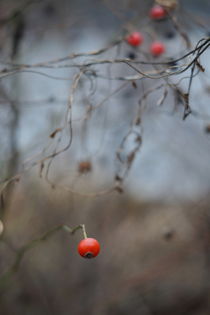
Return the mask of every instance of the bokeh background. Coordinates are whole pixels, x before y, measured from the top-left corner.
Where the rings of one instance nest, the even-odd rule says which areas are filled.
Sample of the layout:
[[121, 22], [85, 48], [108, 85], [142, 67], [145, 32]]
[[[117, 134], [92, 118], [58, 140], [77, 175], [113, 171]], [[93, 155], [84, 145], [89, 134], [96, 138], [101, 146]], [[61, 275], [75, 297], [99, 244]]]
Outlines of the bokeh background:
[[[163, 41], [166, 46], [166, 53], [160, 60], [180, 57], [189, 51], [182, 38], [169, 19], [153, 22], [148, 17], [148, 12], [154, 1], [115, 0], [41, 1], [13, 1], [0, 1], [0, 126], [1, 134], [0, 171], [2, 188], [9, 177], [19, 174], [18, 180], [8, 185], [1, 195], [1, 217], [4, 227], [0, 242], [0, 275], [4, 275], [13, 264], [20, 248], [60, 223], [74, 227], [84, 222], [89, 236], [97, 238], [101, 244], [101, 254], [94, 260], [82, 259], [77, 253], [77, 245], [83, 236], [79, 231], [72, 236], [62, 230], [26, 253], [17, 268], [5, 282], [0, 278], [0, 314], [61, 314], [122, 315], [126, 314], [157, 315], [172, 314], [207, 315], [210, 311], [209, 299], [210, 265], [209, 203], [210, 181], [210, 140], [208, 130], [210, 119], [209, 99], [210, 87], [209, 48], [202, 56], [200, 61], [205, 71], [194, 78], [190, 95], [190, 103], [193, 113], [183, 122], [183, 104], [174, 101], [175, 96], [170, 88], [163, 104], [158, 106], [164, 91], [159, 89], [147, 97], [141, 117], [141, 129], [142, 145], [123, 183], [123, 192], [102, 193], [110, 190], [117, 176], [124, 172], [124, 166], [115, 158], [120, 144], [135, 118], [139, 101], [146, 91], [161, 84], [162, 80], [151, 80], [147, 79], [136, 81], [136, 86], [111, 78], [137, 74], [125, 64], [100, 64], [90, 67], [98, 75], [93, 79], [87, 75], [82, 78], [77, 88], [72, 108], [73, 134], [71, 147], [52, 160], [47, 179], [44, 172], [40, 174], [41, 159], [55, 151], [56, 145], [61, 148], [67, 144], [69, 134], [65, 130], [58, 144], [59, 133], [50, 138], [54, 131], [63, 126], [73, 78], [78, 72], [77, 64], [84, 64], [94, 57], [87, 56], [65, 61], [66, 67], [39, 67], [7, 72], [18, 64], [30, 65], [61, 58], [71, 54], [95, 51], [105, 47], [131, 30], [140, 30], [146, 38], [143, 47], [135, 50], [123, 40], [104, 53], [98, 55], [93, 59], [106, 59], [127, 58], [133, 54], [140, 60], [147, 59], [150, 42], [155, 39]], [[175, 14], [179, 27], [190, 39], [193, 48], [200, 39], [210, 35], [209, 13], [210, 7], [208, 1], [180, 1]], [[181, 75], [171, 77], [171, 82], [180, 82], [179, 86], [184, 92], [187, 88], [190, 70]], [[81, 162], [89, 162], [88, 172], [81, 171]], [[126, 154], [132, 147], [132, 139], [122, 157], [126, 160]]]

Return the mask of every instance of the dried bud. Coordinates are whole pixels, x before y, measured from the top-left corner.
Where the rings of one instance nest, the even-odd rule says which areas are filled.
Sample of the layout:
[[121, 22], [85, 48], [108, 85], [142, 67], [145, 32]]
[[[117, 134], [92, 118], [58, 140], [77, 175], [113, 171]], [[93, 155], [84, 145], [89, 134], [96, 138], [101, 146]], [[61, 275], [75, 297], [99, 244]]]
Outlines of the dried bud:
[[3, 223], [0, 219], [0, 235], [3, 233], [4, 227]]
[[121, 194], [125, 192], [124, 191], [122, 187], [118, 185], [115, 186], [115, 191], [116, 191]]
[[90, 161], [81, 161], [78, 166], [78, 172], [81, 174], [83, 174], [91, 172], [92, 168], [92, 165]]
[[173, 239], [175, 234], [175, 231], [170, 229], [166, 229], [168, 230], [165, 230], [163, 234], [163, 238], [168, 241]]
[[178, 5], [178, 1], [176, 0], [155, 0], [155, 1], [157, 4], [162, 6], [168, 10], [172, 10], [176, 9]]
[[210, 133], [210, 124], [205, 127], [205, 131], [206, 133]]

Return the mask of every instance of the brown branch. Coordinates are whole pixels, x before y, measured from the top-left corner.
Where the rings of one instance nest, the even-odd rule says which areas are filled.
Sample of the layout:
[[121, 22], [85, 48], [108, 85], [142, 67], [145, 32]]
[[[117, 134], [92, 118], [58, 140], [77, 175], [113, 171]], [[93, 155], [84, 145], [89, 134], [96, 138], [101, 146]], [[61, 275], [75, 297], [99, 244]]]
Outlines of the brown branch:
[[48, 240], [49, 238], [58, 232], [62, 230], [66, 231], [72, 235], [78, 230], [81, 229], [83, 232], [84, 228], [84, 224], [80, 224], [74, 228], [73, 229], [66, 225], [60, 225], [55, 227], [51, 229], [45, 233], [40, 237], [33, 240], [29, 242], [17, 250], [15, 259], [13, 263], [0, 277], [0, 291], [2, 291], [8, 284], [9, 286], [9, 281], [14, 274], [18, 271], [23, 258], [27, 252], [34, 248], [41, 243]]

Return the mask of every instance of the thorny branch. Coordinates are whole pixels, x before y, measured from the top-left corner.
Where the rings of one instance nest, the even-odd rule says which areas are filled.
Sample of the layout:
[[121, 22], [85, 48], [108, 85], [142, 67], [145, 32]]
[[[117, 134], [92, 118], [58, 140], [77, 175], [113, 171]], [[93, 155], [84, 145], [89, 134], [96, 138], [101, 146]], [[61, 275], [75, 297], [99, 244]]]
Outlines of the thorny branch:
[[[72, 108], [74, 103], [75, 95], [79, 89], [80, 80], [84, 77], [92, 83], [98, 80], [119, 81], [125, 81], [125, 83], [113, 90], [102, 101], [97, 104], [88, 106], [85, 115], [77, 120], [82, 122], [88, 119], [93, 112], [103, 105], [113, 96], [118, 93], [131, 82], [134, 87], [138, 81], [147, 80], [163, 80], [164, 82], [159, 87], [155, 87], [143, 94], [139, 101], [138, 112], [125, 136], [122, 140], [116, 153], [117, 158], [125, 169], [123, 177], [116, 173], [116, 178], [120, 178], [122, 184], [130, 169], [142, 142], [142, 135], [141, 116], [144, 108], [143, 103], [149, 94], [158, 89], [163, 89], [163, 93], [157, 103], [160, 107], [164, 102], [170, 89], [182, 99], [184, 107], [183, 119], [186, 119], [188, 115], [192, 112], [190, 105], [190, 94], [193, 78], [200, 72], [205, 70], [199, 60], [200, 56], [207, 50], [210, 44], [210, 38], [204, 38], [199, 41], [196, 46], [185, 54], [172, 60], [161, 60], [159, 61], [143, 59], [145, 60], [125, 58], [104, 58], [104, 54], [115, 48], [120, 46], [124, 40], [125, 34], [131, 30], [135, 22], [136, 17], [128, 22], [120, 11], [114, 9], [114, 6], [105, 0], [104, 5], [108, 7], [110, 11], [123, 22], [121, 35], [104, 47], [94, 51], [79, 53], [72, 53], [62, 57], [50, 60], [32, 64], [20, 63], [2, 60], [0, 62], [1, 66], [0, 75], [1, 79], [21, 73], [33, 73], [37, 75], [41, 75], [56, 80], [65, 80], [72, 81], [66, 108], [64, 123], [51, 132], [49, 136], [49, 144], [43, 150], [40, 159], [40, 154], [29, 159], [24, 163], [24, 167], [18, 174], [14, 174], [9, 178], [2, 180], [1, 195], [2, 205], [4, 190], [12, 183], [20, 180], [22, 174], [34, 167], [39, 166], [39, 175], [45, 179], [52, 187], [59, 187], [50, 178], [50, 168], [55, 158], [61, 154], [69, 150], [72, 144], [73, 136], [73, 127], [72, 125], [75, 121], [72, 115]], [[168, 17], [178, 34], [182, 37], [186, 44], [188, 50], [192, 47], [187, 35], [174, 15], [174, 11], [179, 5], [178, 0], [156, 0], [156, 3], [160, 4], [166, 9]], [[39, 0], [27, 0], [14, 10], [6, 17], [0, 20], [0, 24], [3, 26], [13, 21], [17, 21], [23, 17], [23, 11], [31, 5], [39, 2]], [[113, 66], [119, 64], [125, 65], [135, 72], [127, 76], [127, 69], [126, 74], [113, 76], [104, 74], [102, 65], [108, 65]], [[189, 80], [188, 88], [186, 92], [182, 91], [178, 83], [172, 83], [169, 78], [180, 75], [189, 70], [190, 70], [190, 76], [182, 79]], [[58, 69], [68, 69], [70, 68], [78, 69], [76, 73], [73, 77], [59, 77], [48, 72]], [[126, 146], [132, 136], [136, 137], [135, 145], [130, 152], [126, 153]], [[115, 190], [116, 184], [112, 187], [95, 194], [91, 193], [86, 195], [100, 195]], [[61, 147], [62, 140], [68, 133], [67, 143]], [[121, 158], [122, 152], [127, 155], [124, 161]], [[73, 189], [66, 187], [64, 188], [76, 193]], [[53, 148], [50, 153], [47, 153], [49, 147]], [[150, 66], [150, 70], [145, 70], [145, 66]], [[14, 100], [8, 100], [10, 103]]]
[[84, 234], [84, 224], [80, 224], [74, 228], [70, 228], [69, 226], [65, 225], [60, 225], [55, 227], [44, 233], [41, 237], [34, 239], [21, 247], [17, 250], [16, 251], [15, 259], [13, 263], [0, 277], [0, 293], [9, 283], [10, 278], [17, 272], [23, 259], [23, 258], [27, 252], [34, 248], [41, 243], [48, 240], [49, 238], [58, 232], [62, 230], [66, 231], [72, 235], [77, 231], [81, 229]]
[[[183, 120], [192, 112], [190, 106], [190, 90], [194, 76], [201, 71], [205, 70], [199, 60], [202, 54], [207, 50], [210, 45], [210, 38], [202, 38], [193, 49], [182, 56], [171, 61], [163, 60], [164, 61], [133, 60], [128, 58], [120, 59], [121, 58], [113, 59], [89, 59], [82, 62], [75, 63], [74, 60], [81, 57], [91, 57], [100, 56], [107, 51], [122, 42], [122, 38], [115, 41], [103, 48], [95, 51], [84, 53], [74, 53], [61, 58], [54, 59], [46, 62], [42, 62], [35, 64], [15, 64], [8, 62], [1, 61], [1, 65], [5, 65], [8, 67], [1, 70], [1, 79], [7, 76], [22, 72], [32, 71], [37, 74], [45, 75], [54, 79], [57, 77], [35, 70], [37, 68], [45, 69], [72, 68], [76, 68], [80, 71], [73, 77], [66, 112], [64, 125], [57, 128], [50, 134], [51, 141], [55, 141], [55, 148], [53, 152], [40, 159], [33, 157], [33, 161], [21, 172], [13, 177], [2, 181], [3, 185], [1, 189], [1, 198], [3, 201], [3, 192], [7, 185], [20, 178], [22, 173], [34, 167], [39, 165], [40, 169], [40, 177], [45, 169], [45, 179], [53, 187], [59, 187], [59, 185], [53, 183], [49, 178], [49, 170], [54, 158], [68, 150], [71, 146], [73, 134], [72, 122], [72, 108], [75, 94], [82, 76], [85, 75], [93, 80], [100, 79], [115, 80], [119, 81], [134, 82], [145, 79], [167, 79], [165, 84], [161, 85], [159, 88], [164, 87], [163, 95], [159, 101], [159, 106], [163, 103], [168, 93], [169, 87], [181, 96], [184, 104], [184, 109]], [[100, 66], [104, 64], [111, 64], [109, 65], [124, 64], [133, 70], [138, 74], [111, 77], [107, 77], [100, 71], [91, 67], [96, 66]], [[189, 83], [187, 92], [182, 92], [177, 83], [169, 83], [168, 78], [179, 75], [185, 72], [190, 69]], [[89, 114], [103, 104], [113, 95], [121, 90], [121, 87], [115, 90], [100, 103], [89, 108], [87, 114], [80, 120], [85, 120]], [[138, 141], [137, 147], [134, 152], [129, 152], [132, 157], [127, 156], [127, 169], [123, 178], [127, 175], [136, 154], [142, 141]], [[64, 147], [59, 149], [64, 130], [68, 130], [69, 136], [68, 142]], [[119, 159], [119, 150], [123, 151], [124, 146], [135, 124], [134, 123], [123, 140], [117, 153]], [[104, 190], [98, 193], [94, 193], [86, 194], [91, 196], [100, 195], [115, 190], [115, 186]], [[156, 86], [141, 97], [140, 103], [151, 93], [157, 89]], [[153, 70], [145, 71], [139, 67], [147, 65], [154, 66]], [[72, 192], [76, 193], [73, 189], [67, 188]], [[63, 64], [65, 60], [71, 63]], [[142, 119], [139, 115], [136, 121]], [[141, 139], [141, 135], [138, 133], [138, 139]], [[116, 178], [123, 179], [116, 174]], [[67, 189], [64, 185], [60, 187]], [[64, 78], [68, 80], [72, 78]], [[58, 77], [56, 79], [63, 79]]]

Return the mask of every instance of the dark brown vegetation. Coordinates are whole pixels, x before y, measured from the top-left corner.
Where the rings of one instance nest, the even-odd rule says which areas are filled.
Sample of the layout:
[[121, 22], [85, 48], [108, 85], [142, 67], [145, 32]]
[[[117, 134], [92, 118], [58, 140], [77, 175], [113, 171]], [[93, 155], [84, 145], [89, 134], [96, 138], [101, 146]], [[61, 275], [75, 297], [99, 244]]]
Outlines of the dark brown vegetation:
[[5, 238], [5, 244], [1, 242], [1, 270], [7, 270], [14, 260], [16, 249], [59, 224], [76, 225], [81, 222], [85, 222], [89, 236], [97, 236], [102, 246], [101, 254], [94, 260], [89, 261], [81, 259], [76, 252], [77, 244], [81, 238], [80, 232], [73, 236], [61, 231], [28, 252], [24, 257], [16, 273], [11, 276], [9, 282], [1, 293], [1, 301], [0, 305], [2, 314], [92, 314], [161, 314], [174, 314], [193, 315], [209, 314], [209, 245], [210, 241], [209, 226], [209, 215], [206, 201], [202, 201], [197, 204], [183, 205], [170, 205], [159, 202], [149, 203], [141, 203], [133, 201], [126, 197], [119, 198], [117, 194], [95, 200], [68, 195], [59, 191], [48, 191], [45, 186], [40, 192], [37, 187], [28, 191], [25, 184], [19, 185], [15, 197], [7, 214], [5, 223], [7, 227]]

